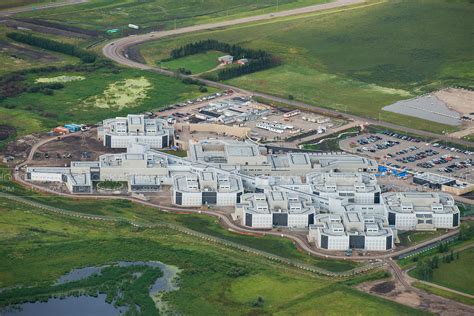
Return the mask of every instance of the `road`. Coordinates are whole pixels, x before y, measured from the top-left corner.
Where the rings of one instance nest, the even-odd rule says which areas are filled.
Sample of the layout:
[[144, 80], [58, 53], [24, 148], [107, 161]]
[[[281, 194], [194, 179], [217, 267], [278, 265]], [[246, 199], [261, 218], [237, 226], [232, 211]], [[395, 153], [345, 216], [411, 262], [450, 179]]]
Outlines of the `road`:
[[[102, 51], [104, 56], [122, 65], [139, 69], [157, 72], [169, 76], [176, 76], [175, 72], [135, 61], [128, 58], [127, 52], [130, 47], [149, 41], [156, 40], [170, 36], [180, 35], [188, 33], [214, 29], [252, 22], [267, 20], [275, 18], [320, 11], [329, 9], [338, 8], [365, 2], [365, 0], [338, 0], [333, 2], [324, 4], [316, 5], [270, 14], [266, 14], [232, 20], [214, 23], [203, 24], [171, 30], [151, 32], [146, 34], [129, 36], [115, 40], [105, 45]], [[410, 133], [433, 138], [440, 140], [444, 140], [466, 146], [472, 146], [472, 143], [465, 140], [454, 138], [447, 135], [441, 135], [429, 132], [401, 126], [388, 122], [371, 119], [320, 107], [308, 104], [300, 101], [292, 100], [260, 92], [246, 90], [220, 82], [216, 82], [204, 79], [198, 79], [202, 82], [209, 86], [224, 90], [231, 89], [235, 91], [251, 95], [262, 97], [271, 101], [283, 103], [302, 110], [316, 112], [323, 115], [336, 116], [340, 116], [354, 120], [382, 126], [391, 129], [395, 129]], [[181, 78], [192, 77], [194, 76], [179, 75]]]
[[31, 6], [25, 6], [4, 10], [0, 11], [0, 17], [4, 17], [13, 15], [19, 13], [23, 12], [27, 12], [35, 10], [42, 10], [52, 8], [65, 6], [78, 4], [87, 2], [90, 0], [66, 0], [66, 1], [47, 3], [39, 5]]

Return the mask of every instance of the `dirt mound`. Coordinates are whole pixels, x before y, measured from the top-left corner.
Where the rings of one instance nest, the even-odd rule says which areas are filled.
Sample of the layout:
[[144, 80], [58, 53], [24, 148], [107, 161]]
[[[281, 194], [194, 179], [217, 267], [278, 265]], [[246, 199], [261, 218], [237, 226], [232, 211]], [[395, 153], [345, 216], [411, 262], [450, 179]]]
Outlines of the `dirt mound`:
[[385, 294], [390, 292], [394, 290], [395, 289], [395, 285], [393, 281], [389, 281], [381, 283], [374, 285], [371, 289], [371, 291], [382, 294]]
[[16, 129], [14, 127], [7, 125], [0, 125], [0, 141], [8, 138], [16, 133]]

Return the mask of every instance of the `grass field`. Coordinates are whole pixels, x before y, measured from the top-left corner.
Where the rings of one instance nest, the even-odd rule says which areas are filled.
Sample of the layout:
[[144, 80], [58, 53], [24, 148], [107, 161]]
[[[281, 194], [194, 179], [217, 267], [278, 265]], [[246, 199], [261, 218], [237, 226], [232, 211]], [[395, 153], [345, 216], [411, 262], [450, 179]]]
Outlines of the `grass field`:
[[[326, 135], [327, 139], [321, 143], [317, 144], [303, 144], [303, 148], [308, 150], [323, 151], [339, 151], [340, 149], [339, 142], [344, 139], [352, 137], [359, 134], [360, 128], [354, 127], [356, 128], [351, 128], [334, 134]], [[349, 133], [344, 135], [337, 137], [343, 133]]]
[[160, 29], [169, 29], [203, 23], [243, 17], [247, 16], [280, 11], [320, 3], [328, 2], [328, 0], [261, 0], [257, 1], [247, 0], [242, 1], [236, 0], [216, 0], [200, 1], [196, 0], [184, 1], [153, 0], [145, 1], [121, 0], [90, 0], [89, 3], [72, 6], [25, 13], [19, 16], [24, 17], [33, 17], [66, 24], [70, 24], [81, 28], [103, 30], [114, 28], [122, 28], [126, 30], [129, 23], [138, 24], [143, 30]]
[[[27, 293], [33, 293], [38, 288], [54, 290], [52, 283], [60, 276], [74, 268], [111, 263], [121, 260], [134, 261], [157, 260], [180, 268], [180, 290], [166, 294], [165, 298], [179, 314], [211, 315], [274, 314], [312, 314], [316, 305], [324, 314], [335, 315], [344, 310], [357, 310], [359, 315], [375, 315], [382, 309], [385, 315], [416, 315], [422, 313], [398, 304], [364, 294], [350, 288], [337, 280], [314, 276], [304, 272], [287, 269], [262, 258], [174, 232], [167, 229], [153, 230], [137, 230], [128, 225], [88, 221], [40, 213], [36, 209], [0, 199], [0, 240], [3, 246], [0, 250], [3, 259], [0, 263], [0, 287], [23, 285], [30, 288], [7, 290], [0, 300], [0, 307], [7, 302], [5, 298], [16, 300], [10, 293], [18, 293], [18, 300], [28, 299]], [[254, 304], [258, 297], [262, 297], [262, 304]]]
[[296, 99], [316, 105], [335, 109], [373, 118], [377, 118], [403, 125], [440, 132], [447, 126], [383, 111], [382, 106], [447, 85], [457, 84], [472, 85], [474, 77], [472, 51], [474, 47], [468, 30], [474, 26], [471, 16], [474, 8], [468, 1], [452, 1], [438, 0], [429, 2], [418, 0], [414, 1], [372, 1], [369, 5], [350, 10], [318, 13], [305, 17], [295, 17], [220, 30], [197, 33], [143, 44], [141, 51], [147, 61], [153, 63], [168, 56], [171, 49], [190, 42], [210, 38], [254, 49], [263, 49], [282, 59], [283, 66], [233, 79], [229, 83], [242, 87], [286, 97], [291, 94]]
[[468, 135], [463, 137], [462, 139], [472, 142], [474, 142], [474, 134], [470, 134]]
[[[63, 75], [72, 76], [81, 76], [86, 79], [62, 83], [66, 86], [60, 90], [56, 90], [52, 96], [39, 93], [23, 93], [17, 96], [4, 100], [0, 109], [0, 124], [12, 125], [17, 128], [18, 136], [40, 131], [46, 131], [52, 127], [68, 122], [85, 123], [90, 123], [94, 124], [103, 119], [133, 113], [141, 113], [201, 95], [196, 85], [187, 85], [176, 79], [138, 70], [128, 69], [121, 69], [118, 73], [112, 72], [107, 69], [100, 69], [93, 72], [66, 73], [56, 72], [48, 74], [29, 74], [26, 81], [34, 86], [38, 78], [52, 78]], [[14, 107], [10, 110], [6, 107]], [[213, 88], [208, 88], [212, 92]]]
[[192, 72], [192, 74], [197, 74], [214, 69], [215, 67], [219, 66], [218, 57], [225, 55], [225, 53], [217, 51], [207, 51], [209, 52], [198, 54], [192, 55], [181, 58], [159, 63], [158, 64], [165, 68], [176, 70], [180, 68], [183, 68]]
[[474, 261], [474, 247], [460, 252], [460, 258], [448, 263], [441, 263], [439, 268], [433, 271], [433, 278], [431, 282], [450, 288], [473, 295], [474, 295], [474, 269], [472, 264]]
[[51, 3], [61, 1], [59, 0], [2, 0], [0, 3], [0, 10], [8, 9], [18, 7], [31, 5], [35, 5], [47, 3]]
[[431, 231], [414, 231], [399, 233], [398, 236], [400, 240], [401, 245], [404, 246], [411, 246], [417, 244], [426, 240], [434, 238], [446, 233], [446, 232], [440, 229], [441, 230]]

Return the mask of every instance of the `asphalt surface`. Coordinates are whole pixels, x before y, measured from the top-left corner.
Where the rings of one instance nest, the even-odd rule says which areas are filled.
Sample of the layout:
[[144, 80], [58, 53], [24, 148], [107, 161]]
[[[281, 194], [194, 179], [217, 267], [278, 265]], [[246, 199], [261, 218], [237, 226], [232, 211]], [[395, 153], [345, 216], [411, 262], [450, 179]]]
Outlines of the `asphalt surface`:
[[[281, 17], [314, 12], [356, 4], [365, 2], [365, 0], [340, 0], [330, 3], [310, 6], [302, 8], [274, 13], [255, 16], [216, 23], [204, 24], [181, 28], [175, 30], [151, 32], [146, 34], [130, 36], [115, 40], [109, 43], [103, 47], [103, 54], [108, 58], [122, 65], [139, 69], [157, 72], [169, 76], [176, 76], [174, 72], [134, 61], [128, 58], [127, 52], [130, 47], [149, 41], [160, 39], [165, 37], [218, 28]], [[453, 138], [448, 135], [441, 135], [430, 132], [418, 130], [414, 128], [408, 128], [391, 123], [357, 116], [329, 109], [319, 107], [299, 101], [287, 99], [269, 94], [241, 89], [237, 87], [222, 83], [203, 79], [198, 79], [202, 82], [209, 86], [224, 90], [231, 89], [235, 91], [251, 95], [262, 97], [275, 102], [280, 102], [308, 111], [316, 112], [324, 115], [335, 116], [341, 116], [346, 118], [382, 126], [391, 129], [395, 129], [410, 133], [432, 137], [436, 139], [449, 141], [466, 146], [472, 145], [472, 143], [461, 139]], [[182, 78], [193, 76], [181, 75]]]
[[35, 5], [25, 6], [9, 9], [0, 11], [0, 17], [12, 16], [13, 15], [18, 13], [32, 11], [34, 7], [34, 10], [41, 10], [58, 7], [83, 3], [90, 1], [88, 0], [67, 0], [61, 2], [47, 3], [39, 5]]

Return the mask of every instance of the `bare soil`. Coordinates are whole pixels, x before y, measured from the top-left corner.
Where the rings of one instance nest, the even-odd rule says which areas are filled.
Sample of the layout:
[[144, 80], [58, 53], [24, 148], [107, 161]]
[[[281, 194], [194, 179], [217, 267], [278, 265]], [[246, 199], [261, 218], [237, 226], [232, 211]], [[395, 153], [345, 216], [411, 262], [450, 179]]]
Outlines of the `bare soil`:
[[474, 112], [474, 91], [472, 91], [461, 89], [450, 88], [441, 90], [433, 94], [439, 99], [448, 105], [451, 109], [460, 113], [463, 115], [467, 115]]
[[47, 63], [48, 62], [52, 62], [60, 60], [55, 56], [38, 50], [34, 50], [22, 45], [14, 44], [10, 43], [6, 41], [0, 40], [0, 53], [5, 53], [17, 58], [28, 60], [43, 62]]
[[384, 294], [389, 293], [395, 289], [396, 287], [394, 282], [392, 281], [389, 281], [381, 283], [374, 285], [370, 290], [380, 294]]

